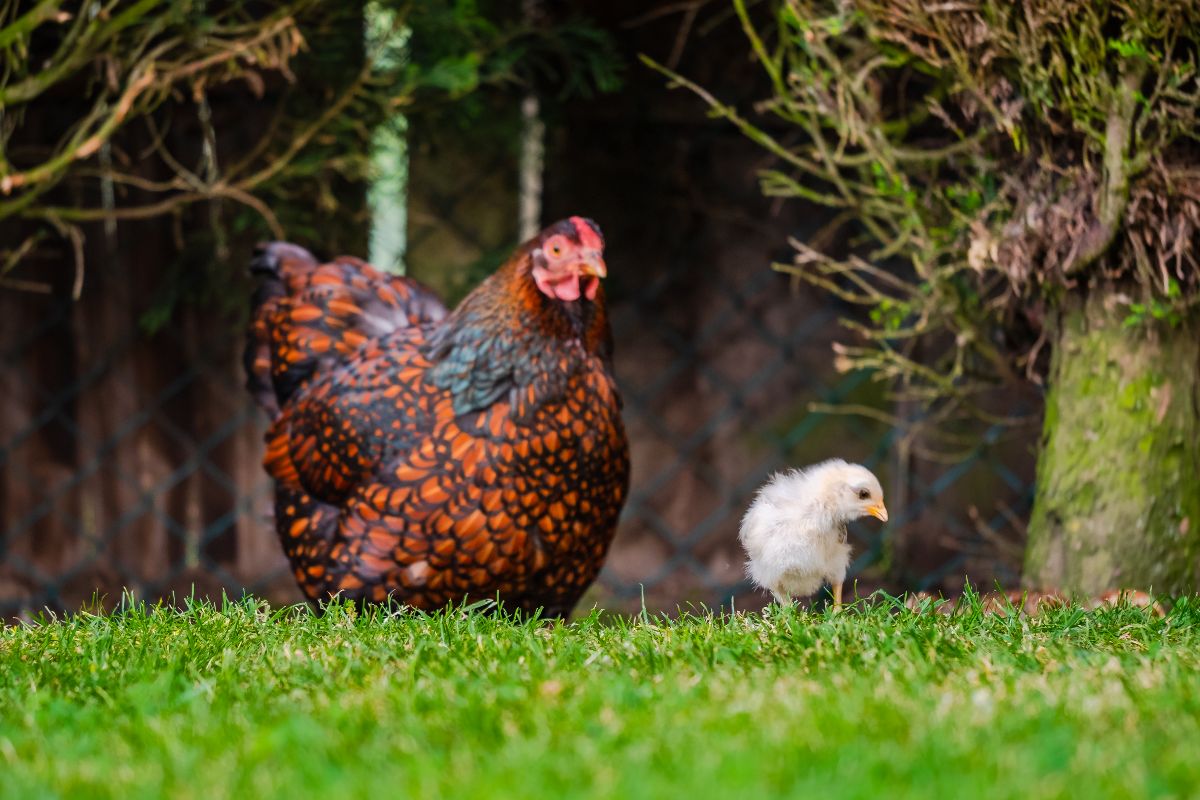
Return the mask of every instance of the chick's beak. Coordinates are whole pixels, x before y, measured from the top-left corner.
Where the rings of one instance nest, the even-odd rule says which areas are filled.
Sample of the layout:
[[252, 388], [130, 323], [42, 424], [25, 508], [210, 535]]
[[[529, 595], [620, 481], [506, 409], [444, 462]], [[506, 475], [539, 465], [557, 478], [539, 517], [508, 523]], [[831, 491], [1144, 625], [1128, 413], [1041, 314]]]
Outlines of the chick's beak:
[[866, 510], [868, 514], [877, 518], [883, 522], [888, 522], [888, 513], [886, 508], [881, 502], [867, 507]]

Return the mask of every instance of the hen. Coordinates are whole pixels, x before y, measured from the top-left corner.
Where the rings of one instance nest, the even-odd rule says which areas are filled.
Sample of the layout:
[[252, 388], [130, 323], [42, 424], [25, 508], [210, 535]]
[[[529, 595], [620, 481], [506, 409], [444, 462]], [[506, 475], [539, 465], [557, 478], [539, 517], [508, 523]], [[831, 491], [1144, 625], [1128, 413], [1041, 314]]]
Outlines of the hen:
[[628, 449], [611, 362], [612, 342], [600, 280], [606, 275], [601, 232], [591, 220], [573, 217], [550, 227], [528, 242], [449, 313], [431, 292], [411, 279], [383, 274], [359, 259], [342, 257], [323, 265], [299, 246], [274, 242], [259, 249], [251, 269], [264, 278], [252, 302], [253, 316], [246, 356], [249, 389], [271, 416], [264, 463], [275, 484], [275, 525], [298, 584], [311, 602], [337, 596], [371, 603], [391, 599], [427, 610], [470, 598], [499, 598], [506, 607], [558, 616], [567, 614], [596, 576], [607, 553], [628, 488]]

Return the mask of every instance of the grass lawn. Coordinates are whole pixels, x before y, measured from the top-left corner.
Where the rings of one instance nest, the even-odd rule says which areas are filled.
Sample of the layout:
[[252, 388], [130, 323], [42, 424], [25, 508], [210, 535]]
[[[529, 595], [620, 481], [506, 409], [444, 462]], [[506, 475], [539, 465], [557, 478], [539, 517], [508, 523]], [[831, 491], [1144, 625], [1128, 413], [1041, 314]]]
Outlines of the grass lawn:
[[616, 620], [594, 615], [565, 626], [521, 624], [471, 613], [358, 615], [341, 608], [319, 618], [303, 609], [271, 610], [247, 600], [221, 609], [202, 605], [185, 612], [148, 609], [0, 630], [0, 796], [17, 798], [498, 797], [730, 798], [741, 797], [1074, 797], [1195, 796], [1200, 790], [1200, 603], [1181, 601], [1164, 620], [1129, 607], [1088, 613], [1072, 608], [1007, 619], [967, 607], [953, 616], [873, 608], [834, 615], [774, 610], [765, 615]]

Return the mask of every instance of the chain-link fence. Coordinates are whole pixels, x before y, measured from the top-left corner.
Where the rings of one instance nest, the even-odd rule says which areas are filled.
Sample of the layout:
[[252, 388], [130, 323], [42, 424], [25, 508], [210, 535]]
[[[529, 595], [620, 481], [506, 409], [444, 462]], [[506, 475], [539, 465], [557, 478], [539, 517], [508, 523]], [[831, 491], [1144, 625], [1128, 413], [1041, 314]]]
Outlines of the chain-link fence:
[[[860, 592], [876, 587], [957, 589], [966, 575], [983, 586], [1016, 581], [1031, 490], [1032, 440], [985, 429], [954, 463], [918, 462], [879, 419], [830, 412], [829, 405], [850, 404], [909, 419], [921, 410], [896, 406], [868, 375], [835, 373], [830, 348], [843, 313], [827, 297], [800, 290], [768, 266], [789, 236], [810, 236], [818, 221], [811, 210], [783, 211], [766, 205], [754, 180], [763, 156], [734, 130], [706, 119], [696, 104], [665, 105], [657, 77], [648, 73], [619, 94], [560, 109], [547, 125], [546, 215], [583, 213], [596, 218], [607, 233], [617, 370], [633, 452], [632, 492], [604, 574], [585, 601], [616, 609], [672, 609], [686, 603], [756, 605], [766, 598], [746, 585], [735, 530], [754, 491], [773, 470], [838, 456], [865, 463], [881, 476], [892, 518], [888, 525], [860, 524], [852, 530]], [[279, 603], [299, 600], [270, 522], [271, 488], [261, 463], [263, 422], [244, 390], [240, 351], [248, 281], [236, 279], [250, 247], [183, 263], [178, 225], [204, 226], [203, 210], [190, 217], [91, 226], [86, 245], [87, 281], [75, 302], [70, 254], [35, 265], [46, 294], [0, 291], [0, 617], [81, 607], [98, 594], [111, 603], [125, 588], [145, 598], [254, 593]], [[502, 259], [516, 236], [518, 147], [500, 131], [521, 129], [512, 124], [463, 133], [417, 130], [409, 169], [408, 264], [414, 275], [453, 299]], [[742, 78], [723, 66], [706, 77], [734, 96]], [[717, 62], [711, 40], [689, 68], [702, 72]], [[659, 43], [654, 30], [622, 27], [616, 29]], [[731, 53], [744, 52], [739, 30], [724, 39]]]
[[0, 615], [8, 617], [43, 608], [72, 609], [88, 603], [97, 594], [111, 602], [125, 589], [147, 598], [175, 595], [262, 592], [285, 598], [289, 590], [284, 561], [266, 523], [271, 484], [258, 465], [262, 425], [256, 408], [248, 400], [236, 371], [237, 333], [229, 323], [206, 325], [203, 335], [196, 334], [202, 323], [194, 314], [149, 336], [132, 316], [118, 335], [111, 327], [95, 329], [89, 301], [8, 297], [7, 335], [32, 316], [45, 318], [21, 337], [6, 335], [1, 375], [6, 407], [0, 435], [0, 492], [3, 526], [0, 538]]
[[[880, 473], [893, 515], [888, 526], [856, 525], [854, 570], [862, 591], [872, 588], [953, 588], [965, 573], [978, 582], [1012, 583], [1019, 560], [1019, 525], [1031, 496], [1025, 477], [1006, 465], [1028, 463], [1028, 455], [992, 430], [959, 462], [940, 466], [905, 463], [896, 454], [895, 432], [868, 418], [812, 410], [814, 403], [887, 403], [879, 387], [862, 374], [836, 375], [830, 367], [829, 346], [838, 311], [794, 290], [760, 258], [731, 272], [713, 268], [698, 279], [695, 270], [679, 262], [616, 295], [613, 304], [618, 369], [635, 456], [632, 493], [608, 567], [588, 601], [615, 608], [673, 608], [686, 603], [755, 605], [764, 599], [746, 586], [736, 537], [737, 522], [754, 491], [772, 470], [837, 455], [860, 460]], [[153, 335], [108, 292], [128, 277], [116, 271], [77, 303], [62, 298], [7, 295], [2, 370], [5, 412], [0, 423], [3, 529], [0, 539], [0, 613], [7, 618], [49, 608], [76, 609], [98, 592], [111, 602], [125, 588], [145, 597], [255, 593], [281, 603], [297, 599], [270, 522], [270, 484], [260, 467], [262, 421], [240, 384], [240, 328], [226, 318], [186, 307]], [[672, 310], [682, 281], [690, 294]]]
[[949, 464], [922, 463], [901, 453], [899, 432], [865, 415], [841, 413], [848, 405], [880, 409], [902, 417], [916, 412], [889, 405], [884, 388], [862, 373], [838, 375], [832, 367], [831, 338], [838, 333], [838, 312], [815, 296], [790, 291], [785, 279], [763, 267], [710, 272], [691, 300], [695, 323], [682, 326], [661, 312], [675, 277], [695, 283], [692, 267], [682, 263], [616, 307], [614, 315], [621, 377], [634, 452], [634, 482], [617, 543], [602, 580], [604, 603], [623, 608], [675, 608], [681, 603], [760, 606], [767, 598], [747, 583], [735, 531], [756, 489], [775, 471], [838, 456], [863, 463], [880, 475], [891, 512], [889, 524], [857, 523], [850, 528], [855, 555], [851, 570], [863, 595], [876, 588], [958, 590], [966, 577], [983, 586], [1016, 584], [1022, 551], [1022, 523], [1031, 501], [1029, 441], [1013, 441], [1000, 425], [980, 431], [976, 444]]

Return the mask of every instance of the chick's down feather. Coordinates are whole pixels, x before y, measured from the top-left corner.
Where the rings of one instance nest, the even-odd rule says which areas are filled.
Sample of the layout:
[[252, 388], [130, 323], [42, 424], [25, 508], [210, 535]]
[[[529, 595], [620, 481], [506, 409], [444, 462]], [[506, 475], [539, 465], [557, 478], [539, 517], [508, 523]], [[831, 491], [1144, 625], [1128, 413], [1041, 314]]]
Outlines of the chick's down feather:
[[792, 598], [813, 595], [826, 581], [834, 587], [835, 604], [840, 603], [841, 589], [850, 562], [851, 548], [847, 538], [847, 523], [862, 516], [871, 515], [887, 520], [880, 485], [874, 475], [864, 467], [836, 458], [802, 470], [794, 470], [774, 475], [760, 490], [742, 520], [739, 537], [747, 555], [747, 574], [755, 584], [769, 590], [780, 603], [790, 603]]

